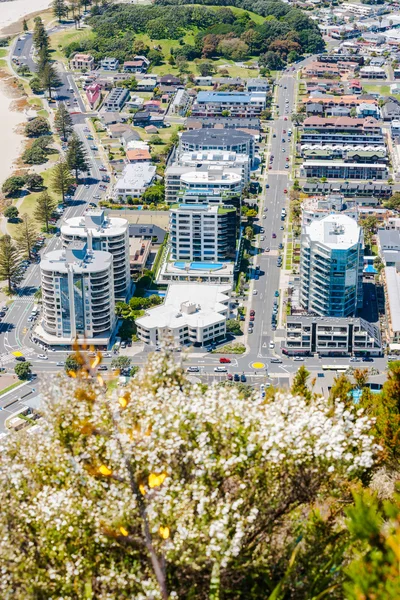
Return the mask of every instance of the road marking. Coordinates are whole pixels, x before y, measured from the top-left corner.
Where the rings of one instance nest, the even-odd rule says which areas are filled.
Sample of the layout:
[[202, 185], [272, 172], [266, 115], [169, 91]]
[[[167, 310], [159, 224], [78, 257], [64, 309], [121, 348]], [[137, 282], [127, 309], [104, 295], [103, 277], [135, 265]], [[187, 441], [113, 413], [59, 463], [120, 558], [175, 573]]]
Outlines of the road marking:
[[261, 362], [255, 362], [250, 366], [254, 369], [261, 369], [265, 368], [265, 364]]
[[278, 367], [287, 373], [290, 374], [290, 371], [289, 371], [282, 366], [281, 365]]

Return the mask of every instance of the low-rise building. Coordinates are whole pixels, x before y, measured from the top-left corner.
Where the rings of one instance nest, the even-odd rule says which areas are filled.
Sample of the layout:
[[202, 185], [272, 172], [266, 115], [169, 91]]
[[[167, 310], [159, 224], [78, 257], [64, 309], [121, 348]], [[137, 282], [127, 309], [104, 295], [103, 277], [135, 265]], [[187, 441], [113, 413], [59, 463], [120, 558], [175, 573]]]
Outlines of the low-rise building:
[[346, 318], [326, 317], [322, 318], [310, 316], [287, 316], [286, 339], [282, 345], [282, 352], [290, 356], [305, 355], [309, 356], [315, 354], [328, 357], [353, 355], [358, 356], [380, 356], [382, 352], [382, 345], [379, 327], [361, 318]]
[[334, 193], [340, 193], [347, 197], [355, 198], [360, 205], [373, 205], [380, 204], [380, 199], [390, 197], [393, 191], [391, 186], [383, 183], [371, 182], [366, 183], [353, 181], [351, 182], [338, 182], [304, 182], [302, 191], [309, 195], [322, 195]]
[[119, 60], [113, 57], [108, 57], [101, 60], [100, 65], [101, 69], [106, 70], [114, 71], [118, 70], [119, 66]]
[[132, 276], [141, 274], [146, 267], [150, 254], [152, 246], [152, 241], [148, 239], [133, 237], [128, 241], [130, 242], [129, 253], [130, 271]]
[[371, 104], [365, 103], [361, 103], [363, 104], [358, 105], [356, 109], [356, 114], [358, 119], [364, 119], [368, 117], [372, 117], [376, 119], [380, 119], [380, 114], [378, 106]]
[[93, 56], [89, 54], [77, 53], [70, 61], [70, 65], [73, 70], [85, 70], [89, 71], [93, 69], [95, 62]]
[[147, 310], [145, 316], [136, 319], [137, 333], [140, 340], [147, 344], [154, 346], [165, 341], [173, 344], [178, 347], [188, 344], [203, 346], [215, 341], [222, 340], [226, 337], [226, 321], [229, 316], [229, 303], [231, 290], [230, 286], [191, 284], [171, 284], [168, 288], [165, 299], [163, 304]]
[[377, 66], [365, 66], [360, 69], [360, 77], [363, 79], [386, 79], [386, 74], [385, 70], [381, 67]]
[[390, 350], [400, 350], [400, 278], [399, 265], [395, 266], [391, 266], [384, 269], [384, 279], [387, 316], [388, 331], [390, 346]]
[[388, 177], [388, 168], [386, 164], [368, 163], [357, 163], [335, 162], [327, 160], [317, 161], [312, 160], [303, 162], [300, 171], [301, 177], [310, 178], [345, 179], [369, 180], [373, 179], [378, 180], [386, 180]]
[[124, 72], [139, 73], [145, 73], [148, 69], [150, 62], [146, 57], [142, 56], [135, 56], [133, 60], [124, 62], [123, 67]]
[[120, 178], [116, 183], [114, 189], [114, 198], [120, 202], [126, 202], [130, 198], [140, 198], [146, 190], [154, 181], [156, 173], [156, 167], [150, 163], [145, 162], [143, 163], [127, 164], [124, 169]]
[[99, 104], [101, 100], [101, 87], [97, 84], [96, 83], [89, 85], [86, 89], [86, 96], [91, 109], [93, 110], [96, 109]]
[[265, 78], [249, 78], [246, 82], [246, 88], [248, 92], [257, 92], [259, 91], [268, 92], [270, 88], [270, 86], [267, 79]]
[[302, 225], [309, 225], [314, 221], [319, 220], [334, 212], [344, 214], [357, 222], [358, 218], [358, 211], [356, 202], [353, 200], [349, 200], [345, 201], [344, 196], [340, 194], [311, 197], [304, 200], [302, 204]]
[[128, 149], [126, 152], [126, 158], [128, 162], [132, 164], [137, 163], [146, 162], [150, 162], [151, 158], [151, 155], [148, 148], [146, 149]]
[[171, 103], [170, 108], [170, 112], [177, 115], [184, 116], [188, 110], [190, 105], [190, 97], [185, 89], [178, 89]]
[[117, 88], [112, 89], [106, 98], [104, 103], [104, 107], [106, 111], [120, 111], [129, 97], [131, 92], [125, 88]]
[[196, 100], [192, 108], [192, 116], [228, 116], [239, 117], [258, 116], [266, 107], [266, 92], [217, 92], [212, 91], [210, 92], [199, 92]]
[[300, 142], [303, 144], [317, 144], [374, 145], [384, 145], [384, 138], [381, 125], [376, 119], [369, 117], [364, 119], [360, 119], [348, 117], [324, 118], [315, 116], [306, 118], [303, 124], [300, 133]]
[[400, 231], [393, 229], [388, 230], [386, 229], [378, 229], [377, 242], [379, 255], [386, 267], [393, 267], [400, 263]]

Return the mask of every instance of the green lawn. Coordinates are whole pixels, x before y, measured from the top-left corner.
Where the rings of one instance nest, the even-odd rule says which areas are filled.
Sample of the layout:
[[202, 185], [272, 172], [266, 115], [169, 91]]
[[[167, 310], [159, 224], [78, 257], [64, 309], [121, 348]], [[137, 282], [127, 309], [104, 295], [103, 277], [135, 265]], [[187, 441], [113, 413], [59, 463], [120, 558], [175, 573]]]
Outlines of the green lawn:
[[23, 382], [19, 380], [14, 383], [0, 391], [0, 396], [10, 391], [23, 383]]
[[363, 83], [363, 89], [367, 92], [380, 93], [378, 94], [385, 95], [389, 95], [390, 93], [390, 87], [389, 85], [381, 84], [370, 84], [364, 85]]
[[73, 42], [78, 41], [86, 40], [94, 37], [93, 32], [88, 28], [77, 30], [62, 30], [50, 35], [50, 40], [51, 48], [53, 49], [52, 58], [66, 62], [68, 61], [63, 51], [66, 46]]
[[0, 58], [5, 58], [7, 55], [9, 50], [8, 46], [7, 48], [0, 48]]

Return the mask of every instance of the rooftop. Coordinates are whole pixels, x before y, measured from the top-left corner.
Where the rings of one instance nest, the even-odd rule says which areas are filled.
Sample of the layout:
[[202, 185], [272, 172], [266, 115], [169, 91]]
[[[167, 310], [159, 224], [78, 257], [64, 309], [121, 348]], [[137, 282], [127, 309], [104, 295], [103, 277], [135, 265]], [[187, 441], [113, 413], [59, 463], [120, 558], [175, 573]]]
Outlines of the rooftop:
[[88, 251], [86, 243], [80, 241], [70, 243], [68, 248], [54, 251], [46, 253], [41, 260], [40, 267], [41, 271], [64, 273], [72, 271], [77, 274], [86, 274], [101, 272], [111, 268], [113, 261], [113, 257], [111, 253], [103, 251]]
[[126, 165], [120, 179], [116, 182], [115, 187], [117, 192], [121, 189], [140, 189], [151, 183], [156, 173], [156, 167], [150, 163], [144, 162], [140, 163], [130, 164]]
[[106, 217], [104, 211], [100, 210], [93, 210], [87, 212], [85, 215], [69, 218], [61, 225], [61, 233], [64, 235], [79, 235], [90, 230], [94, 237], [104, 237], [112, 235], [118, 236], [124, 234], [128, 226], [128, 222], [126, 219], [118, 217]]
[[250, 143], [254, 139], [253, 136], [248, 133], [243, 132], [236, 129], [229, 129], [226, 128], [222, 129], [203, 129], [183, 132], [181, 137], [182, 142], [196, 144], [200, 145], [205, 144], [209, 146], [221, 147], [222, 146], [232, 146], [240, 144]]
[[191, 327], [203, 327], [224, 321], [227, 305], [231, 289], [231, 285], [205, 285], [197, 284], [171, 284], [168, 288], [164, 304], [153, 308], [146, 311], [146, 315], [136, 320], [137, 325], [150, 329], [156, 327], [164, 327], [175, 328], [187, 325]]
[[360, 228], [355, 221], [346, 215], [340, 214], [331, 214], [320, 220], [313, 221], [311, 224], [305, 227], [305, 233], [309, 236], [312, 241], [321, 243], [330, 248], [335, 249], [346, 249], [352, 247], [360, 241], [361, 237], [361, 232]]
[[387, 295], [389, 306], [392, 332], [400, 332], [400, 274], [395, 267], [385, 267], [385, 275]]

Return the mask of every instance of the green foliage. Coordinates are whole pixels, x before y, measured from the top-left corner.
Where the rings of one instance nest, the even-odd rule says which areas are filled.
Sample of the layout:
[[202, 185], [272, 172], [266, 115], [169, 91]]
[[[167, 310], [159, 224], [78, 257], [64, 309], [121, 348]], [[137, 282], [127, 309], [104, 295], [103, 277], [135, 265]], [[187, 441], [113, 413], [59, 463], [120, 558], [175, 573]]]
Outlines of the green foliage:
[[36, 206], [34, 212], [34, 216], [37, 221], [45, 226], [46, 232], [49, 232], [49, 221], [55, 210], [57, 205], [57, 203], [51, 195], [46, 190], [41, 193], [37, 199]]
[[8, 196], [14, 196], [18, 194], [25, 184], [25, 178], [21, 176], [17, 176], [13, 175], [4, 182], [2, 186], [2, 192]]
[[241, 330], [240, 322], [236, 319], [228, 319], [226, 323], [226, 329], [227, 333], [230, 333], [234, 335], [243, 335], [242, 328]]
[[143, 203], [148, 204], [152, 203], [157, 204], [162, 204], [165, 200], [165, 186], [160, 182], [158, 182], [153, 185], [148, 187], [145, 191], [142, 197]]
[[33, 173], [31, 173], [27, 175], [25, 179], [25, 183], [26, 187], [30, 190], [34, 190], [39, 189], [43, 187], [44, 180], [42, 176], [39, 174]]
[[291, 391], [293, 395], [299, 395], [303, 397], [307, 400], [311, 400], [312, 395], [307, 385], [308, 379], [310, 374], [307, 370], [303, 364], [298, 370], [293, 380]]
[[72, 118], [69, 112], [66, 108], [63, 102], [60, 102], [54, 118], [54, 125], [57, 132], [62, 139], [65, 140], [72, 134], [73, 128], [72, 122]]
[[32, 366], [30, 362], [26, 361], [24, 362], [19, 362], [14, 368], [15, 373], [21, 381], [22, 380], [29, 380], [32, 374], [31, 367]]
[[246, 352], [246, 348], [244, 344], [236, 342], [233, 342], [220, 347], [212, 352], [214, 355], [215, 353], [222, 354], [243, 354]]
[[22, 156], [22, 160], [27, 164], [43, 164], [47, 162], [48, 153], [49, 151], [48, 147], [52, 140], [51, 136], [44, 135], [34, 140], [34, 141], [30, 147], [26, 149]]
[[37, 231], [34, 223], [32, 218], [27, 214], [23, 214], [21, 220], [16, 229], [15, 236], [18, 246], [22, 253], [30, 259], [32, 258], [32, 251], [37, 241]]
[[36, 137], [49, 134], [50, 132], [50, 127], [49, 123], [45, 118], [41, 117], [37, 117], [25, 124], [25, 134], [29, 137]]
[[134, 335], [136, 335], [137, 329], [135, 322], [133, 318], [128, 318], [123, 321], [118, 331], [118, 336], [123, 340], [131, 340]]
[[62, 200], [65, 201], [65, 196], [75, 180], [65, 159], [60, 159], [52, 169], [51, 178], [51, 182], [52, 188], [54, 192], [58, 193], [62, 196]]
[[66, 156], [66, 161], [70, 170], [74, 172], [76, 181], [78, 183], [80, 173], [87, 173], [89, 170], [89, 165], [87, 159], [86, 153], [83, 142], [81, 141], [75, 133], [73, 133], [68, 142], [68, 150]]
[[19, 215], [19, 212], [16, 206], [8, 206], [4, 211], [4, 216], [9, 220], [7, 221], [12, 221], [17, 219]]
[[64, 368], [66, 372], [66, 373], [79, 371], [81, 367], [81, 362], [78, 358], [76, 354], [71, 354], [66, 359]]
[[8, 292], [11, 293], [13, 287], [19, 282], [21, 274], [21, 259], [19, 250], [9, 235], [4, 235], [0, 240], [0, 281], [7, 281], [8, 287]]
[[345, 374], [340, 374], [335, 378], [329, 394], [329, 401], [333, 402], [338, 399], [346, 405], [352, 401], [350, 397], [350, 393], [354, 387]]
[[43, 86], [41, 81], [38, 76], [33, 76], [30, 80], [29, 84], [33, 93], [35, 94], [39, 94], [44, 91], [43, 90]]
[[399, 210], [400, 208], [400, 192], [395, 192], [388, 200], [384, 201], [384, 206], [387, 208], [394, 210]]
[[129, 368], [131, 364], [131, 360], [129, 357], [125, 356], [119, 356], [115, 358], [114, 358], [111, 363], [111, 368], [114, 370], [120, 370]]

